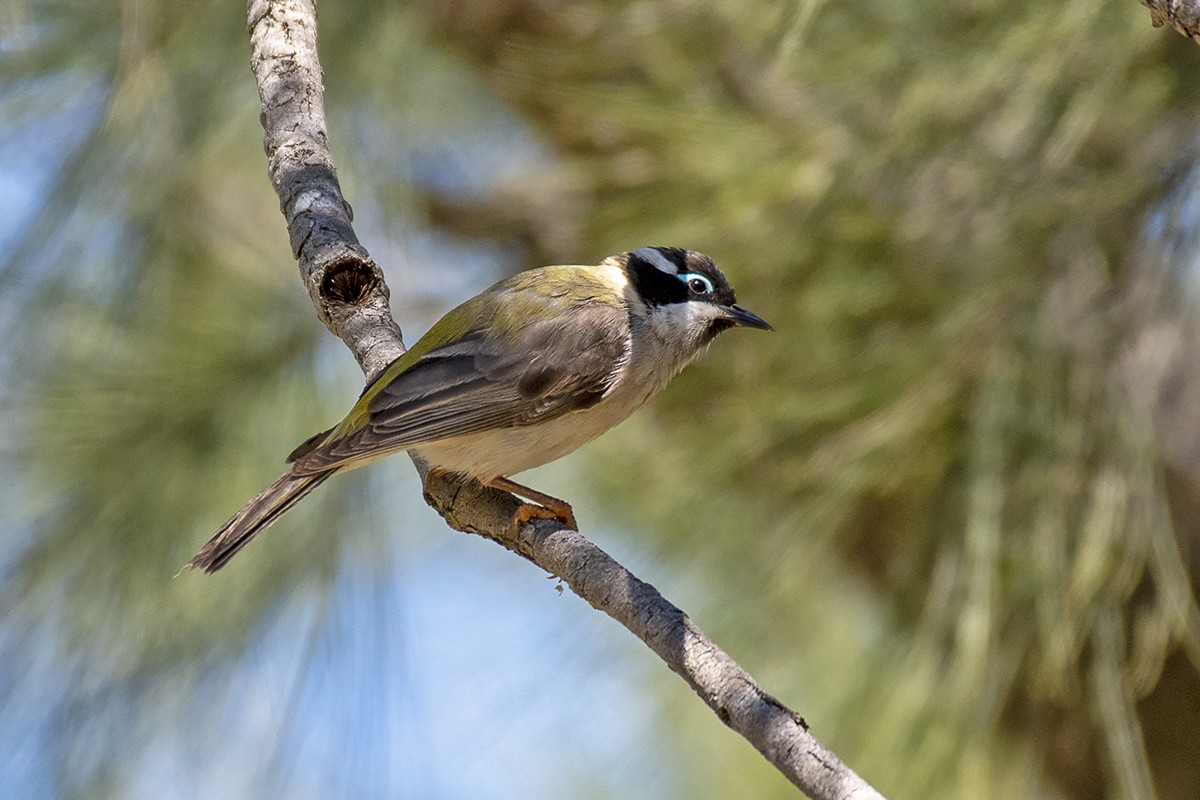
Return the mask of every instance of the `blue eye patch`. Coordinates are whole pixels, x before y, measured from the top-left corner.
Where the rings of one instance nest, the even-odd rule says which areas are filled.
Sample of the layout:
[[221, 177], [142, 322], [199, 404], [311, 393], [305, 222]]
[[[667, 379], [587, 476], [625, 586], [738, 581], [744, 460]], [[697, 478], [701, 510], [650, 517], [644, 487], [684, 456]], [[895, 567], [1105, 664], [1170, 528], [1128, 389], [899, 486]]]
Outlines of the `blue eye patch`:
[[707, 277], [698, 273], [684, 273], [677, 276], [689, 289], [692, 292], [699, 295], [708, 295], [713, 293], [714, 287], [711, 280]]

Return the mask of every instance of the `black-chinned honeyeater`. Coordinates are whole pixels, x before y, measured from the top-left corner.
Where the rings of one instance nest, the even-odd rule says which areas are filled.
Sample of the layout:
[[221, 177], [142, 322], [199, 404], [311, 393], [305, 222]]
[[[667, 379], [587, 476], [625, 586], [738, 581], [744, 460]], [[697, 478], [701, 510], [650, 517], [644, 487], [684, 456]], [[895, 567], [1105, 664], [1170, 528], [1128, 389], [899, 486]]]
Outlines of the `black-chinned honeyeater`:
[[771, 330], [770, 324], [736, 304], [734, 291], [712, 258], [698, 252], [670, 247], [645, 247], [609, 257], [596, 266], [552, 266], [526, 271], [499, 282], [446, 314], [409, 350], [373, 379], [342, 423], [305, 441], [289, 455], [290, 470], [231, 517], [191, 561], [190, 567], [215, 572], [253, 538], [329, 477], [399, 451], [411, 451], [430, 465], [430, 473], [455, 472], [538, 503], [523, 503], [512, 522], [514, 526], [535, 517], [556, 518], [575, 529], [572, 508], [565, 502], [509, 481], [508, 476], [557, 460], [618, 424], [660, 390], [722, 331], [739, 326]]

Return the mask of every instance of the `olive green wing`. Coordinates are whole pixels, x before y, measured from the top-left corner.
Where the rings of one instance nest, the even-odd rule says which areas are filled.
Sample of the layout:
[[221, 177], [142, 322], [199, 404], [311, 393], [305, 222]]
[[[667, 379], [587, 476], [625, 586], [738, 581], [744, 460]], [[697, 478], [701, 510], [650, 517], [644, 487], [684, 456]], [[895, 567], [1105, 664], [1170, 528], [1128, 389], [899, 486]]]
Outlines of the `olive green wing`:
[[[629, 354], [628, 318], [623, 308], [597, 303], [568, 311], [562, 298], [546, 297], [538, 321], [473, 330], [444, 345], [431, 349], [385, 384], [364, 394], [365, 422], [342, 434], [343, 424], [322, 441], [316, 437], [297, 450], [293, 473], [312, 474], [350, 465], [429, 442], [488, 430], [529, 425], [591, 407], [611, 388]], [[564, 315], [569, 315], [570, 324], [563, 325]]]

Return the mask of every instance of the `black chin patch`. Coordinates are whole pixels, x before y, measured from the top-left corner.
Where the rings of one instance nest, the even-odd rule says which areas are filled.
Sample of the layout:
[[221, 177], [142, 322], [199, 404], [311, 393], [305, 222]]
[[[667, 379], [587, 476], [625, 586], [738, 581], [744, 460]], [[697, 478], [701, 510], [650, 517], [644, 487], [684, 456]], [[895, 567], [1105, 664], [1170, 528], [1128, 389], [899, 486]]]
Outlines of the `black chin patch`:
[[720, 318], [711, 321], [708, 327], [701, 337], [700, 341], [702, 345], [707, 345], [721, 333], [736, 326], [734, 322], [728, 319]]

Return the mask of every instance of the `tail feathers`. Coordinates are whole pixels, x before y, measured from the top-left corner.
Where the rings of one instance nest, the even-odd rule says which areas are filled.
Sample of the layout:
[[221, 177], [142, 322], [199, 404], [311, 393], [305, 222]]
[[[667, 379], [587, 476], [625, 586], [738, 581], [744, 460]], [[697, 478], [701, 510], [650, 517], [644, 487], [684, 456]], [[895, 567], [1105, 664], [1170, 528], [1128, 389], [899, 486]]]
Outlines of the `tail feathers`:
[[333, 474], [335, 470], [325, 472], [309, 475], [297, 475], [291, 472], [284, 475], [251, 500], [229, 519], [191, 560], [188, 566], [194, 569], [201, 569], [210, 574], [221, 568], [252, 539]]

